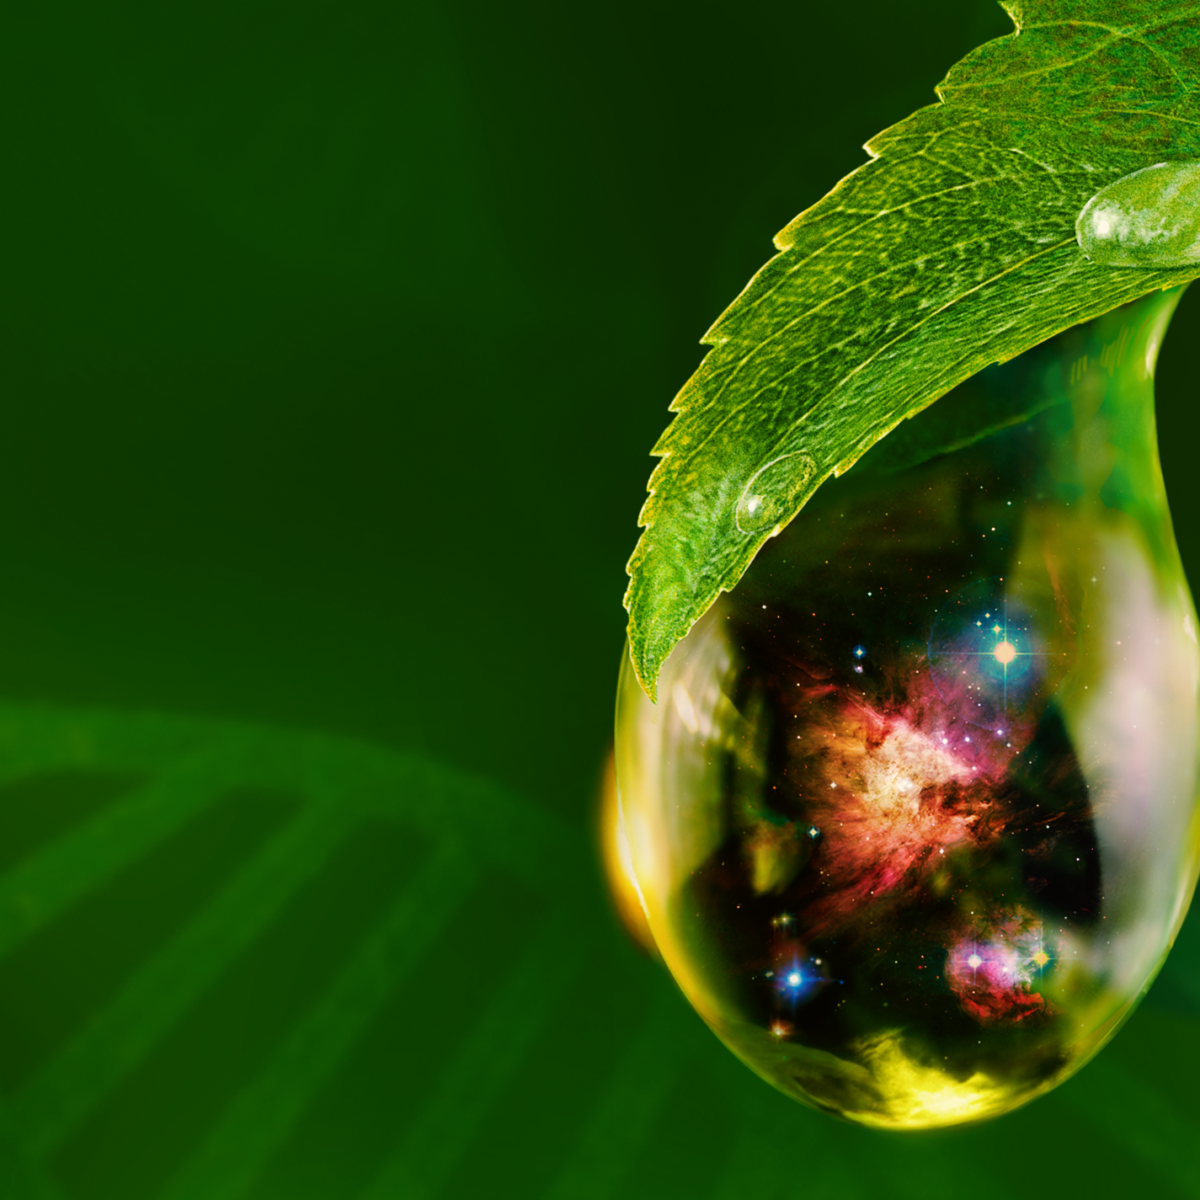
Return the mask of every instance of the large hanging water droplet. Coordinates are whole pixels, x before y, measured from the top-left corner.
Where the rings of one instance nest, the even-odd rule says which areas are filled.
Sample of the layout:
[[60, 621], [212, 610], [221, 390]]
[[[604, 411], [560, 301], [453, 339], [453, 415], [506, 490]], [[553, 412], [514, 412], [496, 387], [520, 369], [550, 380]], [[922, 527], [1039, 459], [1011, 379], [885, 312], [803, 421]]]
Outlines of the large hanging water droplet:
[[1085, 206], [1076, 221], [1077, 240], [1084, 253], [1097, 264], [1121, 267], [1192, 267], [1200, 260], [1200, 163], [1162, 163], [1133, 172], [1102, 188]]
[[659, 679], [659, 705], [650, 705], [627, 664], [621, 682], [616, 753], [623, 872], [665, 963], [709, 1026], [754, 1070], [791, 1097], [873, 1126], [912, 1128], [990, 1118], [1047, 1091], [1084, 1063], [1117, 1029], [1160, 966], [1189, 901], [1197, 868], [1197, 653], [1194, 612], [1175, 545], [1157, 458], [1153, 413], [1153, 360], [1179, 293], [1157, 293], [986, 373], [941, 402], [943, 419], [1016, 405], [1032, 416], [948, 455], [920, 451], [920, 437], [885, 441], [842, 479], [829, 482], [673, 652]]

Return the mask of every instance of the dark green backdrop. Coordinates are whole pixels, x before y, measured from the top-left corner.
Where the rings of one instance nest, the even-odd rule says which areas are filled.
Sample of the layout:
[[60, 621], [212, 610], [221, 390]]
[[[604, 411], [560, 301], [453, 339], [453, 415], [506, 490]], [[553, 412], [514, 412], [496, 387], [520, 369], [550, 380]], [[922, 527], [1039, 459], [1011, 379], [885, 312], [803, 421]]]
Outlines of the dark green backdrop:
[[[950, 63], [1009, 24], [989, 0], [675, 6], [218, 0], [204, 4], [28, 5], [4, 18], [4, 394], [0, 423], [0, 1188], [2, 1200], [407, 1200], [411, 1197], [995, 1196], [1083, 1189], [1093, 1195], [1199, 1196], [1200, 934], [1194, 935], [1114, 1046], [1057, 1095], [984, 1128], [913, 1139], [870, 1134], [792, 1106], [740, 1068], [611, 925], [589, 845], [591, 804], [610, 733], [626, 562], [665, 405], [699, 360], [698, 337], [770, 252], [770, 236], [864, 159], [863, 141], [926, 102]], [[1200, 326], [1200, 292], [1185, 298], [1159, 370], [1162, 456], [1185, 563], [1200, 575], [1200, 496], [1192, 358]]]

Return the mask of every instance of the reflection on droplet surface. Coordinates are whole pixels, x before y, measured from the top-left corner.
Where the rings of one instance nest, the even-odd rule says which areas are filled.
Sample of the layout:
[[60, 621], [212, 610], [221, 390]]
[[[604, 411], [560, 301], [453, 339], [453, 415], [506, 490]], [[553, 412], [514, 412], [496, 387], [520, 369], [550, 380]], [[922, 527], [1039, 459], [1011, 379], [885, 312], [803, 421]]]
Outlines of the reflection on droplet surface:
[[1161, 163], [1131, 173], [1106, 186], [1088, 201], [1075, 222], [1078, 244], [1090, 260], [1103, 265], [1123, 267], [1190, 267], [1200, 261], [1200, 162]]
[[1197, 867], [1197, 654], [1194, 614], [1175, 546], [1157, 461], [1150, 372], [1178, 293], [1158, 293], [984, 375], [977, 387], [1027, 390], [1031, 418], [955, 452], [898, 465], [875, 453], [812, 499], [801, 518], [767, 546], [734, 593], [722, 597], [668, 659], [652, 706], [628, 666], [622, 675], [616, 749], [618, 796], [628, 860], [657, 949], [693, 1005], [738, 1057], [787, 1095], [869, 1125], [907, 1129], [994, 1117], [1046, 1091], [1082, 1065], [1116, 1030], [1159, 967], [1190, 899]]
[[742, 533], [753, 533], [769, 529], [790, 518], [798, 505], [802, 502], [815, 474], [815, 461], [806, 453], [798, 452], [780, 456], [758, 470], [745, 487], [737, 503], [735, 515], [736, 524]]

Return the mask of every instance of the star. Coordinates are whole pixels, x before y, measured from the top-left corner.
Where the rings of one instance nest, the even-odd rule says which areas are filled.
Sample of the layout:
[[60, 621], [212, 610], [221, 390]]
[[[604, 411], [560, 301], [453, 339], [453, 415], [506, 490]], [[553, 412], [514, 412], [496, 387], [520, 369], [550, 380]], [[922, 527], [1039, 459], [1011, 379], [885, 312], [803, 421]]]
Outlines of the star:
[[1044, 950], [1039, 949], [1037, 953], [1033, 955], [1033, 961], [1037, 964], [1039, 968], [1044, 967], [1049, 960], [1049, 957]]

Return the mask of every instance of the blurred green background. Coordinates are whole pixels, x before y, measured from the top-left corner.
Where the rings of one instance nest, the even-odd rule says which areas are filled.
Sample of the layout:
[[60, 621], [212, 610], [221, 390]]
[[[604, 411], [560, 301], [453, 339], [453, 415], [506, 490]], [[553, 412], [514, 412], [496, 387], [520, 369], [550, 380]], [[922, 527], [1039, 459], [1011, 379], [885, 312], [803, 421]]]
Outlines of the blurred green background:
[[[590, 828], [622, 647], [624, 566], [667, 402], [700, 360], [699, 336], [771, 252], [770, 236], [861, 161], [864, 140], [933, 98], [932, 87], [967, 49], [1010, 28], [991, 0], [728, 5], [387, 3], [212, 3], [27, 6], [7, 13], [0, 53], [5, 103], [4, 401], [0, 424], [0, 1199], [25, 1200], [406, 1200], [410, 1197], [733, 1197], [1053, 1194], [1200, 1196], [1200, 934], [1191, 925], [1151, 997], [1106, 1053], [1058, 1093], [988, 1127], [905, 1139], [861, 1131], [791, 1105], [741, 1068], [615, 928], [600, 887]], [[1192, 579], [1200, 578], [1200, 493], [1194, 363], [1200, 291], [1186, 296], [1160, 363], [1160, 442], [1179, 540]]]

